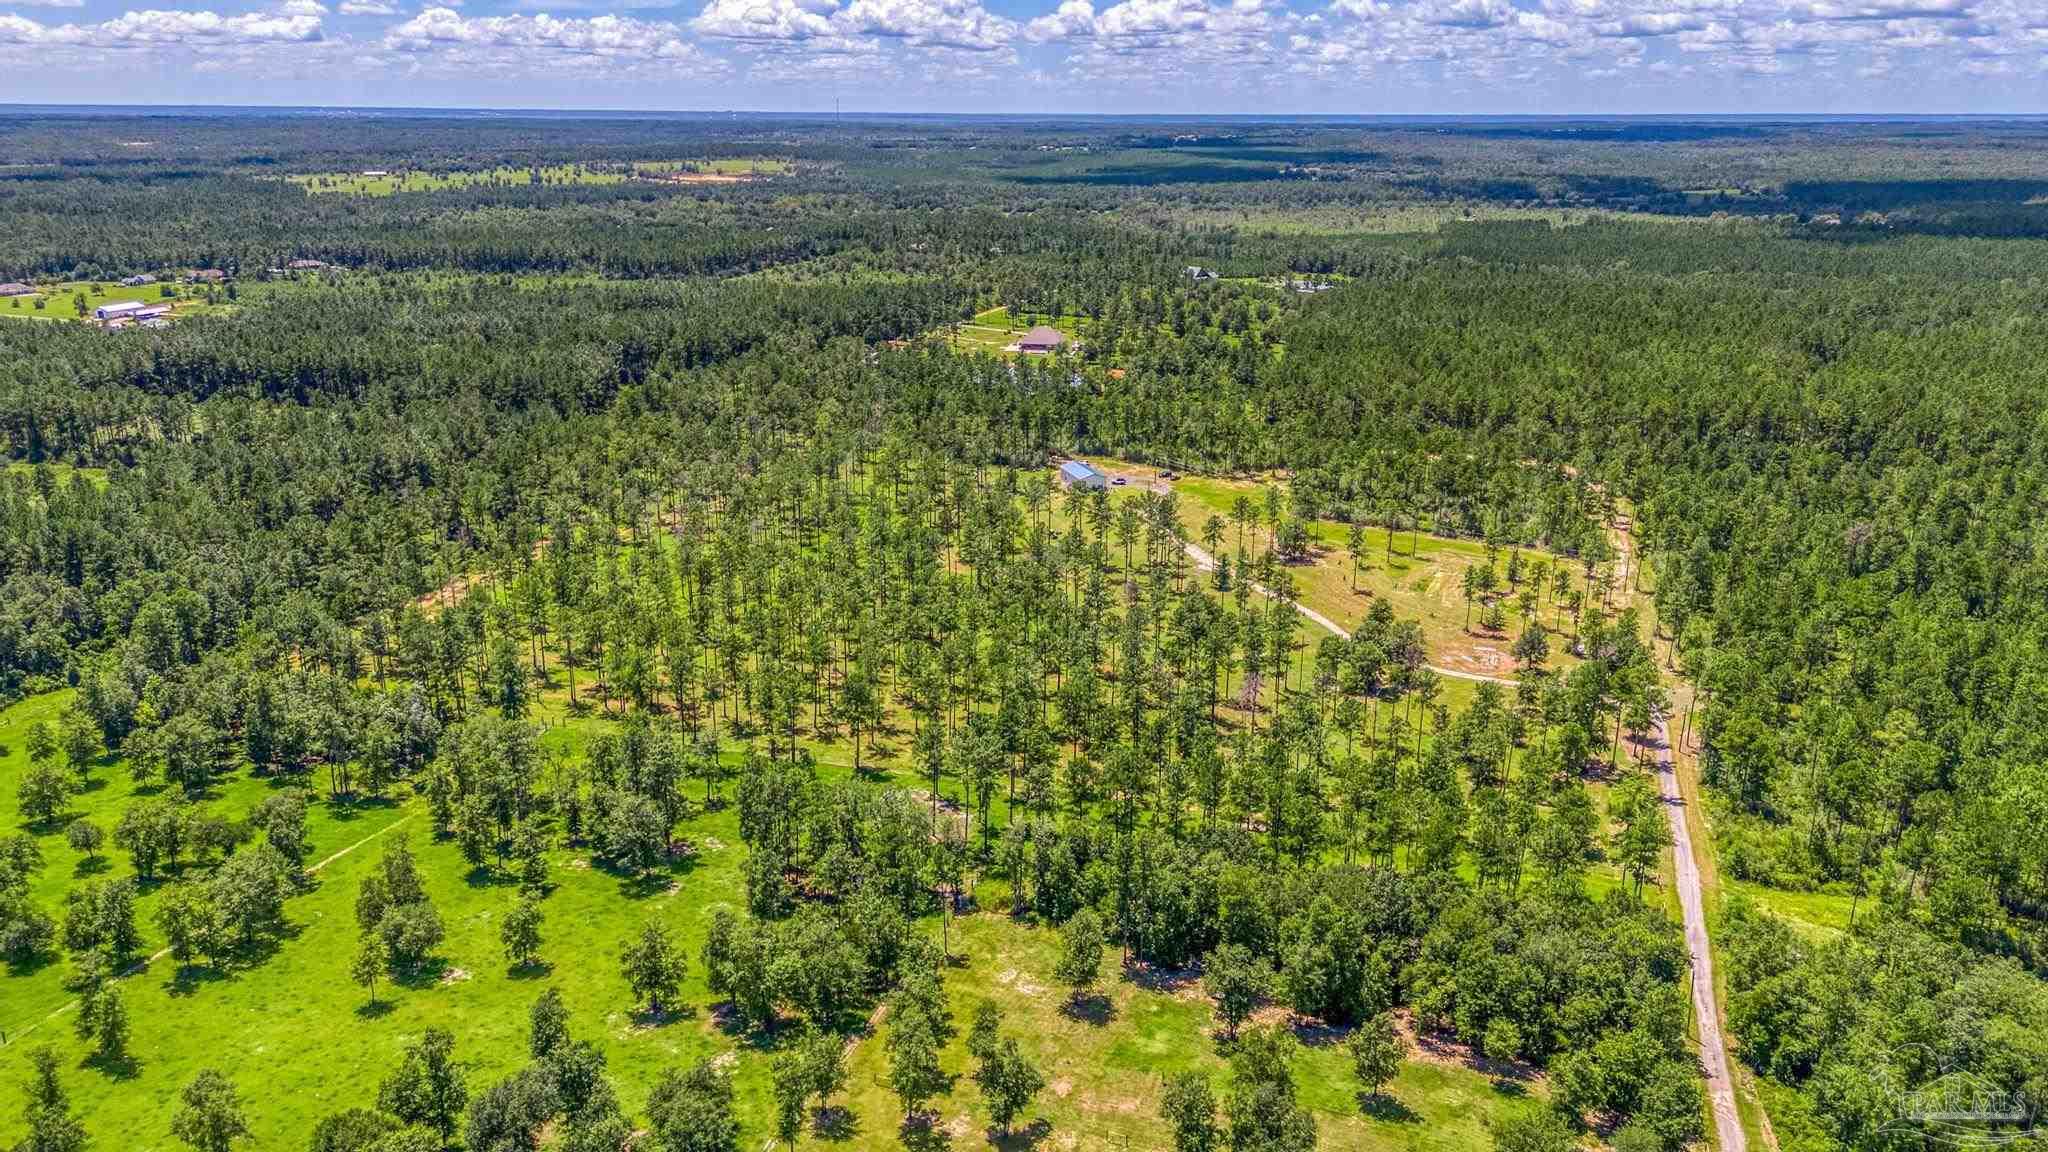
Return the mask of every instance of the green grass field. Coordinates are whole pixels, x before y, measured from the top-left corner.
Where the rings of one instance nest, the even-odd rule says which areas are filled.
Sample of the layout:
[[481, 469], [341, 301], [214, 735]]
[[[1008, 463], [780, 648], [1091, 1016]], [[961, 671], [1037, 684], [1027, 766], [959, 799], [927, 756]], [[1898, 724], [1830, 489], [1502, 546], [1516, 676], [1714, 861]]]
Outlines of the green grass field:
[[792, 169], [788, 161], [769, 158], [723, 158], [690, 160], [634, 161], [630, 166], [566, 164], [539, 167], [503, 166], [481, 170], [436, 172], [401, 169], [301, 174], [285, 177], [312, 194], [387, 196], [402, 193], [423, 193], [473, 187], [568, 186], [616, 185], [634, 177], [661, 179], [699, 175], [723, 178], [784, 174]]
[[432, 172], [395, 169], [378, 174], [341, 172], [294, 175], [286, 178], [312, 193], [369, 196], [385, 196], [400, 193], [429, 192], [480, 186], [522, 186], [534, 184], [574, 185], [601, 185], [622, 183], [628, 176], [624, 171], [573, 164], [533, 168], [505, 166], [476, 171]]
[[[954, 925], [955, 966], [947, 978], [955, 1017], [963, 1027], [943, 1058], [947, 1070], [966, 1069], [965, 1025], [979, 1000], [994, 998], [1005, 1007], [1004, 1033], [1015, 1036], [1044, 1073], [1048, 1086], [1019, 1128], [1040, 1120], [1044, 1147], [1098, 1150], [1169, 1148], [1172, 1136], [1157, 1115], [1157, 1101], [1165, 1078], [1191, 1069], [1210, 1073], [1220, 1092], [1224, 1062], [1213, 1036], [1213, 1016], [1196, 983], [1118, 978], [1115, 950], [1104, 960], [1105, 1011], [1071, 1012], [1068, 991], [1052, 977], [1059, 950], [1056, 935], [991, 911], [960, 918]], [[1335, 1037], [1311, 1035], [1294, 1064], [1301, 1102], [1315, 1112], [1322, 1148], [1380, 1151], [1484, 1148], [1486, 1120], [1518, 1093], [1543, 1090], [1541, 1081], [1498, 1083], [1453, 1052], [1415, 1053], [1389, 1090], [1401, 1106], [1363, 1115], [1347, 1057]], [[895, 1147], [899, 1112], [885, 1085], [886, 1065], [882, 1044], [863, 1041], [853, 1054], [849, 1103], [862, 1121], [856, 1141], [860, 1146]], [[982, 1146], [990, 1120], [977, 1088], [963, 1076], [940, 1108], [936, 1127], [957, 1150]], [[977, 893], [985, 907], [1001, 907], [1007, 897], [1000, 882], [989, 882]], [[1278, 1018], [1278, 1009], [1267, 1009], [1259, 1019]]]
[[1088, 322], [1085, 317], [1070, 314], [1054, 317], [1032, 317], [1012, 316], [1007, 307], [999, 306], [977, 313], [973, 319], [950, 327], [943, 336], [958, 349], [996, 354], [1003, 354], [1036, 324], [1048, 324], [1074, 339], [1084, 338]]
[[[433, 840], [423, 802], [404, 798], [350, 805], [315, 798], [309, 822], [313, 884], [286, 905], [290, 928], [274, 954], [230, 971], [186, 970], [158, 957], [125, 982], [135, 1064], [116, 1073], [85, 1062], [70, 1027], [64, 960], [0, 976], [0, 1083], [19, 1080], [31, 1047], [50, 1042], [65, 1054], [66, 1080], [97, 1144], [166, 1149], [176, 1092], [204, 1066], [220, 1065], [240, 1079], [259, 1147], [294, 1147], [326, 1112], [372, 1102], [377, 1084], [408, 1040], [430, 1025], [451, 1028], [476, 1089], [522, 1062], [526, 1006], [549, 981], [560, 985], [579, 1031], [603, 1045], [626, 1107], [638, 1110], [662, 1069], [731, 1051], [748, 1149], [765, 1144], [771, 1111], [767, 1041], [728, 1033], [715, 1024], [699, 972], [684, 987], [690, 1011], [655, 1028], [634, 1016], [617, 954], [649, 915], [667, 919], [694, 960], [713, 910], [743, 900], [742, 847], [733, 808], [697, 814], [678, 829], [699, 851], [672, 868], [668, 884], [638, 884], [593, 865], [585, 850], [555, 849], [541, 974], [508, 971], [497, 940], [497, 919], [515, 898], [509, 884], [471, 871], [453, 843]], [[1159, 1148], [1168, 1140], [1155, 1110], [1163, 1077], [1188, 1068], [1221, 1069], [1208, 1001], [1188, 981], [1118, 979], [1111, 960], [1105, 982], [1110, 1011], [1094, 1023], [1067, 1013], [1053, 974], [1057, 934], [1007, 917], [1004, 881], [991, 878], [978, 887], [982, 910], [953, 921], [955, 964], [946, 980], [962, 1022], [982, 997], [1005, 1004], [1009, 1028], [1043, 1066], [1049, 1087], [1026, 1118], [1050, 1148]], [[1343, 1052], [1325, 1039], [1305, 1046], [1295, 1069], [1304, 1100], [1316, 1113], [1326, 1149], [1463, 1149], [1483, 1145], [1485, 1120], [1514, 1095], [1545, 1091], [1541, 1080], [1496, 1081], [1456, 1050], [1435, 1045], [1411, 1059], [1392, 1089], [1401, 1107], [1362, 1115]], [[355, 890], [387, 840], [402, 834], [412, 843], [448, 931], [434, 974], [381, 992], [375, 1009], [349, 979]], [[900, 1107], [887, 1090], [882, 1046], [874, 1036], [857, 1041], [850, 1060], [848, 1148], [893, 1148], [902, 1142]], [[69, 692], [34, 697], [0, 712], [0, 829], [17, 827], [16, 790], [29, 726], [58, 716]], [[60, 822], [34, 831], [48, 863], [36, 881], [35, 901], [56, 914], [69, 887], [84, 876], [127, 874], [127, 855], [110, 849], [95, 865], [65, 846]], [[573, 756], [614, 722], [604, 713], [569, 709], [566, 677], [554, 666], [535, 709], [546, 747]], [[946, 1054], [946, 1069], [961, 1074], [940, 1105], [939, 1131], [954, 1148], [981, 1145], [988, 1115], [970, 1078], [962, 1039]], [[924, 788], [909, 767], [909, 720], [893, 703], [863, 757], [878, 785]], [[121, 762], [101, 764], [72, 812], [109, 829], [140, 790]], [[204, 802], [216, 814], [239, 819], [281, 784], [240, 771], [225, 777]], [[1179, 482], [1184, 520], [1224, 509], [1251, 482], [1201, 478]], [[825, 779], [846, 779], [853, 758], [842, 732], [803, 732]], [[1414, 564], [1440, 554], [1471, 562], [1478, 546], [1422, 536]], [[162, 946], [150, 917], [159, 893], [146, 888], [137, 908], [146, 955]], [[1446, 678], [1443, 700], [1462, 710], [1478, 685]], [[1587, 882], [1597, 896], [1621, 882], [1611, 865], [1596, 864]], [[15, 1114], [0, 1109], [0, 1145], [17, 1138]], [[1301, 570], [1330, 569], [1341, 583], [1344, 565], [1328, 553]], [[493, 584], [462, 581], [465, 595], [495, 595]], [[1065, 501], [1054, 501], [1047, 513], [1064, 525]], [[1326, 547], [1339, 527], [1315, 527]], [[1126, 499], [1150, 474], [1115, 493]]]
[[[132, 1066], [111, 1071], [85, 1062], [70, 1029], [64, 962], [56, 960], [0, 977], [0, 1082], [19, 1082], [30, 1050], [46, 1042], [60, 1050], [66, 1085], [96, 1147], [167, 1148], [177, 1091], [205, 1066], [228, 1069], [239, 1082], [258, 1148], [295, 1148], [326, 1112], [369, 1102], [405, 1044], [429, 1025], [453, 1030], [473, 1089], [513, 1070], [524, 1060], [525, 1009], [545, 985], [557, 984], [572, 1009], [576, 1031], [601, 1045], [627, 1108], [639, 1109], [662, 1069], [731, 1051], [747, 1149], [769, 1139], [769, 1054], [758, 1040], [726, 1033], [715, 1021], [699, 971], [684, 986], [689, 1010], [655, 1027], [635, 1016], [616, 959], [627, 938], [650, 916], [666, 919], [694, 958], [714, 909], [743, 899], [736, 810], [701, 813], [678, 829], [698, 851], [672, 867], [669, 885], [634, 883], [561, 848], [553, 854], [555, 888], [546, 901], [544, 973], [509, 972], [498, 945], [495, 920], [514, 900], [510, 885], [472, 873], [453, 844], [432, 839], [419, 801], [342, 805], [319, 800], [309, 817], [311, 885], [287, 903], [288, 930], [273, 954], [229, 971], [181, 970], [167, 958], [154, 958], [122, 983], [132, 1025]], [[1068, 1016], [1051, 977], [1057, 934], [985, 911], [956, 919], [951, 930], [958, 962], [946, 979], [962, 1020], [980, 998], [999, 997], [1009, 1009], [1009, 1027], [1041, 1062], [1050, 1086], [1027, 1117], [1049, 1123], [1050, 1147], [1106, 1150], [1162, 1144], [1155, 1099], [1164, 1075], [1190, 1067], [1219, 1068], [1208, 1004], [1191, 985], [1146, 986], [1105, 976], [1112, 1011], [1098, 1024]], [[1385, 1119], [1361, 1116], [1341, 1051], [1326, 1043], [1305, 1048], [1295, 1070], [1305, 1102], [1317, 1112], [1325, 1147], [1341, 1149], [1467, 1149], [1482, 1139], [1483, 1120], [1526, 1085], [1496, 1083], [1452, 1052], [1417, 1053], [1393, 1087], [1402, 1108]], [[359, 882], [389, 839], [408, 837], [448, 931], [434, 972], [406, 985], [383, 987], [374, 1008], [346, 975], [355, 937], [353, 902]], [[898, 1147], [901, 1110], [886, 1088], [881, 1045], [867, 1037], [855, 1044], [846, 1098], [854, 1117], [846, 1148]], [[0, 712], [0, 807], [12, 832], [27, 729], [59, 714], [70, 693], [34, 697]], [[34, 898], [53, 912], [76, 879], [127, 874], [126, 855], [114, 850], [91, 865], [64, 844], [58, 825], [33, 829], [46, 858]], [[960, 1077], [939, 1105], [951, 1146], [979, 1147], [987, 1119], [958, 1040], [944, 1061]], [[106, 763], [70, 812], [110, 827], [138, 790], [121, 763]], [[221, 815], [239, 818], [279, 785], [243, 771], [224, 779], [204, 804]], [[567, 717], [552, 700], [544, 709], [548, 747], [576, 750], [609, 721], [592, 716]], [[153, 888], [138, 903], [146, 954], [158, 950]], [[0, 1112], [0, 1144], [19, 1139], [19, 1121], [12, 1109]], [[984, 908], [1006, 907], [999, 880], [982, 885]], [[820, 771], [843, 777], [844, 747]]]
[[31, 476], [40, 468], [48, 470], [54, 482], [60, 486], [68, 484], [72, 475], [83, 475], [89, 483], [99, 487], [105, 487], [108, 474], [106, 469], [97, 467], [80, 467], [61, 461], [52, 460], [37, 464], [21, 461], [8, 462], [4, 467], [4, 471], [11, 475]]
[[767, 157], [729, 157], [708, 159], [634, 162], [635, 173], [652, 176], [685, 175], [690, 174], [728, 176], [784, 175], [794, 170], [793, 164], [787, 160]]
[[[1508, 625], [1494, 634], [1479, 627], [1480, 608], [1474, 604], [1468, 621], [1462, 586], [1464, 570], [1486, 564], [1486, 546], [1479, 541], [1446, 538], [1406, 529], [1395, 532], [1390, 555], [1385, 529], [1370, 527], [1354, 573], [1353, 559], [1347, 548], [1348, 526], [1335, 521], [1316, 521], [1307, 525], [1315, 550], [1309, 561], [1287, 566], [1301, 603], [1349, 629], [1365, 620], [1377, 598], [1388, 601], [1398, 619], [1419, 621], [1432, 664], [1455, 671], [1513, 679], [1512, 644], [1528, 624], [1511, 594], [1502, 599]], [[1228, 525], [1233, 502], [1243, 495], [1262, 508], [1265, 489], [1279, 481], [1182, 475], [1170, 484], [1177, 497], [1183, 536], [1199, 541], [1204, 523], [1213, 515], [1226, 520], [1223, 552], [1234, 556], [1238, 547], [1237, 530]], [[1553, 632], [1550, 668], [1565, 669], [1579, 661], [1566, 649], [1571, 619], [1545, 594], [1533, 615]], [[1160, 468], [1101, 458], [1088, 458], [1096, 467], [1131, 480], [1124, 493], [1158, 481]], [[1569, 565], [1575, 587], [1583, 585], [1583, 572], [1574, 562], [1535, 549], [1521, 549], [1525, 569], [1544, 559]], [[1255, 556], [1268, 546], [1262, 530], [1248, 526], [1242, 545]], [[1507, 550], [1501, 550], [1496, 569], [1504, 578]]]
[[[172, 305], [174, 318], [231, 312], [240, 302], [277, 286], [253, 282], [236, 284], [237, 301], [227, 300], [225, 287], [209, 289], [195, 284], [161, 283], [129, 287], [113, 282], [76, 281], [40, 286], [44, 308], [36, 309], [34, 297], [12, 297], [0, 299], [0, 317], [34, 320], [79, 322], [81, 318], [75, 300], [83, 294], [87, 308], [84, 319], [90, 319], [92, 309], [113, 302], [133, 300], [151, 304], [164, 303]], [[174, 294], [166, 296], [162, 290], [168, 286]]]

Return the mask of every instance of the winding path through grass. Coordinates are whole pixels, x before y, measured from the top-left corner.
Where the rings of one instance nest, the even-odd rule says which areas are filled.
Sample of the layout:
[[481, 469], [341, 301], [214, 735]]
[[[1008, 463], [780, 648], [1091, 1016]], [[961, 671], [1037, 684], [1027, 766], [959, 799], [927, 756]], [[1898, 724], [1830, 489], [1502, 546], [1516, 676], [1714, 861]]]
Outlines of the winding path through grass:
[[[1667, 723], [1660, 718], [1657, 728], [1660, 745], [1658, 778], [1671, 823], [1674, 846], [1674, 881], [1680, 900], [1684, 930], [1691, 959], [1692, 998], [1697, 1022], [1701, 1060], [1714, 1118], [1719, 1152], [1747, 1152], [1747, 1142], [1736, 1103], [1718, 1008], [1698, 860], [1695, 856], [1671, 749]], [[1513, 686], [1517, 681], [1429, 665], [1432, 671], [1447, 677]], [[1328, 617], [1297, 601], [1294, 606], [1303, 616], [1338, 636], [1348, 638], [1349, 633]], [[1187, 553], [1201, 571], [1213, 571], [1217, 565], [1210, 553], [1191, 542], [1182, 541]], [[1621, 547], [1625, 558], [1634, 559], [1633, 542], [1623, 530]], [[1270, 599], [1273, 593], [1255, 582], [1251, 590]]]
[[[394, 829], [412, 820], [418, 813], [408, 813], [377, 830], [338, 850], [309, 867], [306, 874], [313, 874]], [[10, 1047], [34, 1032], [44, 1024], [77, 1007], [78, 1000], [73, 998], [14, 1035], [0, 1038], [0, 1049]], [[158, 950], [146, 958], [135, 962], [117, 974], [116, 979], [124, 979], [142, 972], [151, 964], [169, 954], [171, 950], [167, 947]]]
[[[1431, 671], [1446, 677], [1476, 682], [1491, 683], [1512, 687], [1518, 685], [1516, 680], [1428, 665]], [[1301, 615], [1339, 637], [1349, 639], [1349, 632], [1329, 617], [1297, 600], [1292, 605]], [[1182, 540], [1185, 551], [1201, 571], [1214, 571], [1217, 562], [1208, 552], [1192, 542]], [[1275, 594], [1260, 584], [1250, 581], [1249, 586], [1254, 593], [1273, 599]]]

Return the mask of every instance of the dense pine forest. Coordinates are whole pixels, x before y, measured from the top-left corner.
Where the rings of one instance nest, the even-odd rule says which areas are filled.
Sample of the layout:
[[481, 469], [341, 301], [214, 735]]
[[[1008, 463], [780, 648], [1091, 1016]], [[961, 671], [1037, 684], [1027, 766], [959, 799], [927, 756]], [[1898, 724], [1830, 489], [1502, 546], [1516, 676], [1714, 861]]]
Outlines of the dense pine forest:
[[[97, 1148], [715, 1152], [768, 1146], [1268, 1150], [1893, 1150], [1953, 1139], [2029, 1143], [2048, 1073], [2048, 555], [2035, 535], [2048, 467], [2048, 136], [2036, 125], [1642, 124], [1631, 130], [1046, 123], [44, 116], [0, 116], [0, 343], [0, 1074], [14, 1098], [0, 1140], [28, 1152]], [[1717, 1008], [1697, 1013], [1675, 829], [1703, 874]], [[2013, 1105], [1930, 1121], [1928, 1099]], [[1726, 1034], [1732, 1078], [1703, 1058], [1702, 1033]], [[169, 307], [129, 324], [117, 300]]]

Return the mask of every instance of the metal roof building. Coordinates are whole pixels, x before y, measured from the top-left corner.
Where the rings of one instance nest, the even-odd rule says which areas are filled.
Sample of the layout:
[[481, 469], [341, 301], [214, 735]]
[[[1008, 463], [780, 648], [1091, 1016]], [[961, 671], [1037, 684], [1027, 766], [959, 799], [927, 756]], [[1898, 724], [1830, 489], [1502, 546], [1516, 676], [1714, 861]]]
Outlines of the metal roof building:
[[1059, 480], [1063, 486], [1071, 488], [1075, 487], [1100, 489], [1106, 487], [1106, 478], [1103, 473], [1082, 461], [1068, 461], [1061, 465], [1059, 471]]

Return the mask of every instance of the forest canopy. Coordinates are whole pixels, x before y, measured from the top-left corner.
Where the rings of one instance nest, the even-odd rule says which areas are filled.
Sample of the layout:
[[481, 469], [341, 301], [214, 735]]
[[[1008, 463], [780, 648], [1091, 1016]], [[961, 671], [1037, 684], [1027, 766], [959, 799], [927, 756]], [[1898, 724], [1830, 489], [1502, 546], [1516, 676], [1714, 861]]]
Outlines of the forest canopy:
[[[1540, 126], [1211, 125], [898, 123], [41, 117], [1, 118], [0, 338], [0, 945], [8, 1070], [31, 1102], [0, 1138], [64, 1148], [67, 1085], [97, 1139], [280, 1142], [323, 1149], [623, 1149], [637, 1130], [669, 1152], [809, 1139], [906, 1140], [971, 1114], [995, 1142], [1054, 1130], [1197, 1150], [1369, 1147], [1424, 1097], [1402, 1068], [1450, 1051], [1502, 1146], [1681, 1150], [1709, 1136], [1658, 766], [1699, 778], [1716, 958], [1745, 1110], [1800, 1152], [1918, 1146], [1887, 1108], [1956, 1074], [2048, 1101], [2048, 560], [2035, 528], [2048, 469], [2048, 138], [2032, 125], [1611, 124], [1563, 138]], [[259, 1097], [255, 1070], [202, 1063], [167, 1023], [273, 986], [318, 931], [336, 931], [317, 981], [365, 998], [319, 1008], [349, 1055], [319, 1116]], [[1103, 1120], [1044, 1038], [1080, 1046], [1194, 1001], [1203, 1014], [1129, 1074], [1143, 1102]], [[288, 176], [389, 170], [491, 178], [313, 193]], [[100, 318], [117, 285], [172, 304], [161, 326]]]

